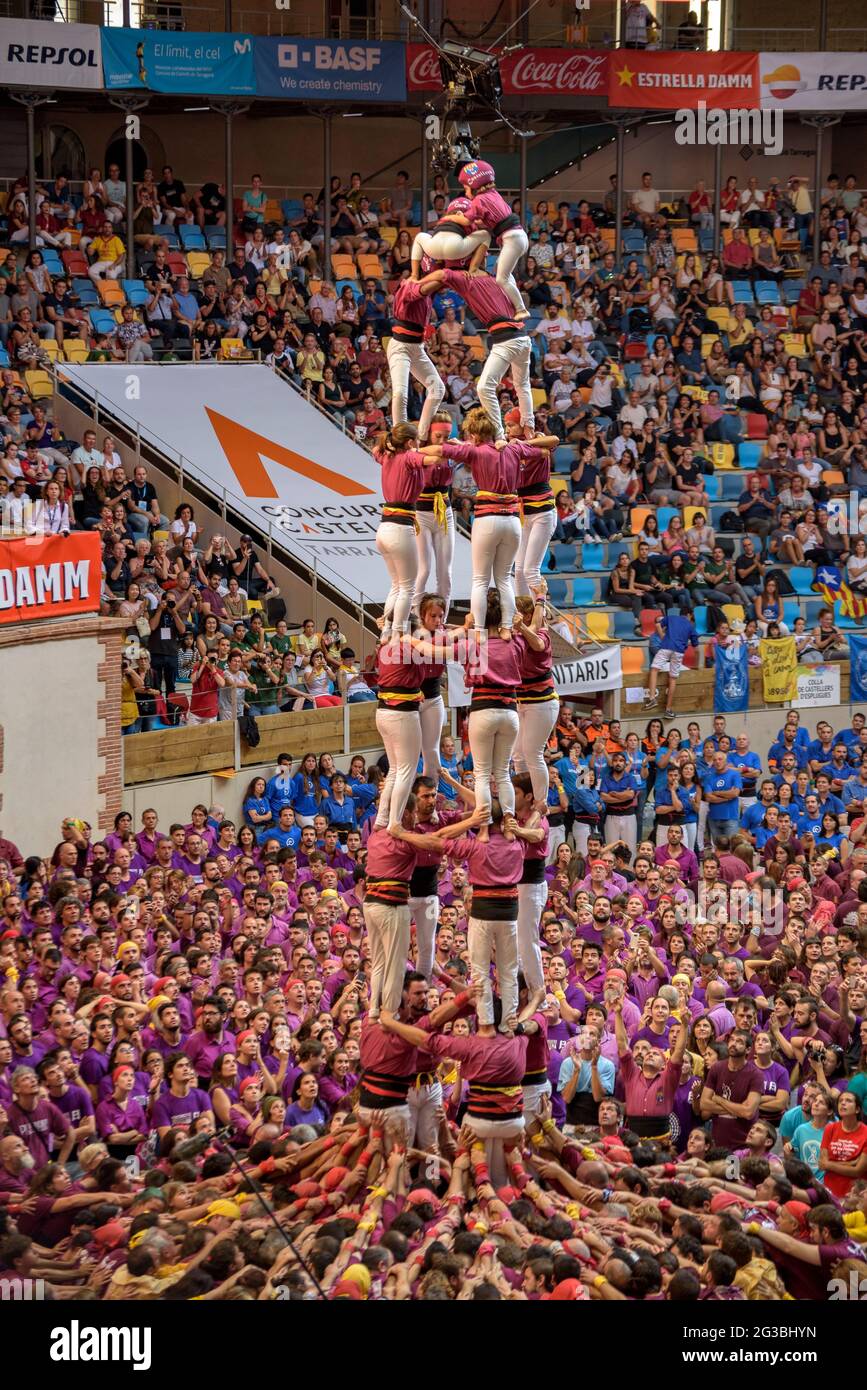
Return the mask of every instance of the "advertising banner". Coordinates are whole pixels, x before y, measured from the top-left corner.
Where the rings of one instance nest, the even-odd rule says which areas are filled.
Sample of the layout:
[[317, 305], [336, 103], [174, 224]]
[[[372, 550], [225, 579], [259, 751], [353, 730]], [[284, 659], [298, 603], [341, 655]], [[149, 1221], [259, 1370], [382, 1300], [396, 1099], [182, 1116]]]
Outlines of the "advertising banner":
[[867, 52], [851, 53], [776, 53], [759, 53], [759, 63], [761, 102], [763, 106], [782, 107], [784, 111], [819, 111], [826, 112], [867, 109]]
[[[593, 696], [597, 693], [620, 688], [622, 684], [622, 666], [621, 649], [619, 645], [610, 645], [572, 661], [555, 664], [553, 668], [553, 679], [555, 688], [559, 696]], [[449, 705], [457, 707], [469, 705], [471, 696], [465, 684], [463, 668], [455, 662], [449, 662], [447, 666], [448, 676], [448, 695]]]
[[256, 95], [252, 36], [243, 34], [232, 34], [154, 31], [138, 29], [102, 28], [102, 49], [105, 86], [108, 90], [125, 89], [151, 90], [166, 93], [222, 95]]
[[[528, 48], [501, 56], [499, 66], [504, 96], [540, 94], [552, 96], [605, 98], [607, 90], [609, 55], [604, 52], [558, 48]], [[439, 62], [436, 51], [431, 45], [409, 43], [406, 47], [406, 85], [409, 92], [437, 92], [442, 90]]]
[[608, 70], [608, 101], [611, 108], [673, 109], [696, 108], [700, 102], [713, 109], [749, 109], [759, 105], [758, 55], [746, 53], [649, 52], [636, 50], [624, 50], [611, 57]]
[[717, 646], [714, 657], [714, 711], [724, 713], [746, 711], [749, 706], [749, 679], [748, 650], [745, 642], [738, 641], [723, 647]]
[[99, 27], [93, 25], [73, 24], [56, 24], [44, 21], [4, 19], [0, 28], [0, 84], [30, 88], [87, 89], [101, 89], [103, 85], [103, 70]]
[[309, 101], [403, 102], [406, 98], [407, 78], [403, 44], [396, 42], [337, 42], [321, 39], [281, 38], [257, 38], [253, 44], [258, 95]]
[[[354, 602], [382, 603], [389, 589], [387, 569], [375, 543], [382, 510], [381, 470], [376, 459], [264, 365], [178, 364], [171, 369], [149, 364], [64, 364], [77, 390], [97, 395], [106, 408], [138, 426], [142, 437], [174, 457], [182, 455], [186, 474], [196, 479], [257, 528], [272, 529], [274, 539]], [[471, 585], [470, 542], [460, 534], [456, 538], [453, 575], [453, 598], [468, 599]]]
[[31, 536], [0, 540], [0, 624], [70, 616], [99, 610], [102, 564], [101, 543], [96, 531], [59, 536]]

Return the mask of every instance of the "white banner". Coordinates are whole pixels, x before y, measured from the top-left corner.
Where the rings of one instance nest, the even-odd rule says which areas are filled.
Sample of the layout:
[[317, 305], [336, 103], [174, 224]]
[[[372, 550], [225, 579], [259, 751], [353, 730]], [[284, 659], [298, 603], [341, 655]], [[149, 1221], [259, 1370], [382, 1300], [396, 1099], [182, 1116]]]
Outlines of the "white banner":
[[763, 107], [776, 107], [786, 111], [849, 111], [867, 108], [867, 52], [847, 53], [760, 53], [759, 60], [761, 103]]
[[797, 671], [797, 695], [792, 702], [792, 708], [802, 708], [840, 705], [840, 664], [822, 664], [814, 666], [798, 666]]
[[0, 22], [0, 84], [31, 88], [69, 88], [98, 90], [103, 88], [103, 77], [100, 30], [96, 25], [55, 23], [44, 21], [5, 19]]
[[[621, 649], [619, 645], [611, 645], [570, 662], [556, 664], [553, 668], [553, 677], [555, 688], [561, 697], [574, 696], [591, 696], [599, 692], [617, 689], [622, 686], [622, 672]], [[448, 705], [455, 707], [470, 705], [471, 693], [465, 684], [463, 668], [455, 662], [448, 662]]]
[[[374, 545], [382, 502], [380, 471], [375, 459], [264, 365], [209, 364], [64, 366], [64, 375], [141, 431], [141, 437], [175, 458], [182, 454], [185, 472], [201, 480], [220, 499], [225, 491], [228, 505], [266, 532], [271, 524], [275, 539], [309, 565], [316, 564], [321, 577], [353, 600], [381, 604], [390, 588], [386, 568]], [[459, 533], [456, 538], [452, 598], [468, 600], [471, 582], [470, 543]]]

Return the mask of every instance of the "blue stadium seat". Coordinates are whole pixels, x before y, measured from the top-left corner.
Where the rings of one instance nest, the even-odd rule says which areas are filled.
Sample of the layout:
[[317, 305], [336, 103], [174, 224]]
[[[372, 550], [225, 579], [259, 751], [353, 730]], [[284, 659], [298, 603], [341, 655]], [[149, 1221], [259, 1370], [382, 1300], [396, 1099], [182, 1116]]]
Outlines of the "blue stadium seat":
[[580, 576], [572, 581], [572, 605], [578, 607], [588, 607], [598, 601], [598, 590], [597, 581], [592, 578]]
[[570, 472], [575, 462], [575, 451], [571, 445], [559, 445], [554, 449], [553, 458], [555, 467], [555, 471]]
[[113, 314], [106, 309], [92, 308], [89, 311], [89, 316], [94, 332], [97, 334], [112, 333], [117, 325]]
[[701, 636], [708, 635], [709, 631], [708, 626], [708, 609], [703, 604], [695, 607], [693, 614], [694, 623], [697, 631]]
[[176, 249], [180, 249], [180, 242], [177, 230], [165, 222], [159, 225], [159, 236], [165, 240], [170, 250]]
[[121, 284], [126, 295], [127, 301], [135, 307], [140, 307], [146, 304], [150, 297], [143, 281], [138, 279], [122, 279]]
[[336, 281], [336, 292], [339, 299], [341, 295], [344, 287], [349, 287], [356, 297], [364, 295], [359, 281], [355, 279], [344, 278]]
[[842, 629], [855, 629], [864, 625], [860, 623], [847, 615], [843, 612], [841, 603], [838, 599], [834, 604], [834, 621], [837, 626]]
[[806, 600], [803, 607], [805, 620], [808, 626], [814, 625], [818, 622], [819, 614], [823, 608], [827, 606], [824, 599], [814, 595]]
[[227, 235], [225, 227], [207, 227], [205, 232], [208, 248], [212, 250], [219, 249], [226, 249], [227, 245]]
[[10, 361], [7, 349], [4, 346], [0, 345], [0, 367], [4, 368], [10, 366]]
[[699, 243], [699, 248], [702, 253], [711, 253], [714, 249], [714, 235], [712, 229], [707, 228], [700, 230], [698, 235]]
[[77, 296], [81, 307], [86, 308], [97, 306], [100, 301], [95, 287], [90, 280], [82, 278], [74, 278], [72, 285], [72, 293]]
[[726, 471], [717, 476], [721, 484], [721, 500], [728, 502], [737, 501], [744, 489], [744, 480], [739, 471]]
[[812, 585], [813, 581], [813, 569], [807, 566], [792, 566], [787, 572], [790, 581], [798, 596], [813, 597]]
[[805, 287], [805, 282], [800, 279], [786, 279], [781, 286], [784, 303], [791, 306], [797, 303], [801, 292]]
[[796, 619], [801, 616], [801, 606], [798, 598], [785, 598], [783, 604], [783, 620], [791, 630]]
[[750, 281], [732, 281], [733, 303], [752, 303], [754, 299], [753, 287]]
[[44, 264], [46, 268], [52, 276], [58, 276], [64, 273], [62, 262], [58, 251], [54, 248], [40, 248]]
[[558, 572], [578, 572], [579, 565], [576, 548], [574, 543], [559, 542], [550, 544], [550, 552], [556, 564]]
[[761, 441], [740, 440], [737, 446], [737, 459], [739, 466], [742, 470], [752, 470], [756, 469], [764, 454], [765, 444]]
[[181, 242], [185, 249], [205, 250], [205, 240], [202, 232], [197, 226], [185, 224], [181, 224], [179, 230]]
[[780, 303], [780, 294], [778, 284], [774, 281], [757, 281], [755, 287], [755, 296], [756, 300], [760, 305], [769, 304], [774, 305]]
[[547, 579], [548, 595], [551, 603], [557, 606], [564, 606], [567, 602], [568, 587], [566, 579], [552, 579]]
[[636, 634], [636, 622], [634, 616], [629, 609], [617, 608], [613, 615], [614, 619], [613, 636], [621, 638], [633, 638]]
[[673, 517], [680, 517], [680, 508], [669, 506], [661, 506], [657, 508], [656, 518], [659, 530], [661, 532], [665, 531]]
[[704, 486], [710, 500], [712, 501], [721, 500], [723, 496], [723, 479], [726, 475], [724, 473], [711, 476], [703, 475]]
[[600, 542], [586, 542], [582, 545], [581, 554], [581, 569], [586, 573], [604, 569], [603, 546]]

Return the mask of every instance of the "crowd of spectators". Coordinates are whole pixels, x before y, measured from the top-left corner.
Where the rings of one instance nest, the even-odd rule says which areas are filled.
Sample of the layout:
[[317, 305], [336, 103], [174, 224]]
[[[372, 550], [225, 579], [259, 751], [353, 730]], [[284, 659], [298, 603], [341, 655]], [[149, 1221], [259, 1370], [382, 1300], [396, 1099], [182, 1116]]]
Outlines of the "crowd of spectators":
[[[154, 809], [121, 813], [102, 839], [79, 816], [65, 818], [54, 853], [42, 860], [0, 840], [0, 1266], [46, 1296], [113, 1300], [287, 1298], [645, 1300], [833, 1298], [867, 1273], [867, 1127], [861, 1117], [867, 1089], [867, 723], [860, 712], [836, 734], [823, 719], [810, 731], [790, 712], [774, 743], [759, 755], [717, 715], [704, 738], [697, 720], [681, 736], [652, 719], [642, 740], [596, 710], [577, 723], [564, 705], [551, 752], [546, 898], [538, 927], [545, 989], [520, 1001], [536, 1060], [527, 1059], [525, 1137], [507, 1152], [508, 1183], [496, 1186], [462, 1121], [467, 1103], [464, 1049], [474, 1030], [466, 925], [472, 889], [460, 858], [438, 870], [439, 923], [430, 978], [416, 972], [414, 937], [400, 1017], [442, 1033], [434, 1059], [417, 1056], [418, 1088], [435, 1087], [434, 1124], [392, 1149], [385, 1112], [358, 1114], [361, 1055], [369, 1035], [370, 951], [364, 921], [367, 845], [383, 772], [356, 756], [343, 773], [329, 755], [280, 756], [271, 776], [250, 782], [237, 823], [219, 806], [194, 806], [188, 820], [164, 825]], [[443, 816], [461, 800], [472, 803], [466, 755], [446, 738], [440, 788], [422, 778], [416, 789]], [[278, 1231], [254, 1189], [274, 1204]]]

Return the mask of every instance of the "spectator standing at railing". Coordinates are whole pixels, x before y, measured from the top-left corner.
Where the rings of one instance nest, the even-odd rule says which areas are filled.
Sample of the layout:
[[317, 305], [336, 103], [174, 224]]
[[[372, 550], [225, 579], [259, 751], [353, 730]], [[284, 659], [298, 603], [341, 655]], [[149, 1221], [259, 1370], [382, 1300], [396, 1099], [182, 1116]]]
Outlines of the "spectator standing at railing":
[[645, 49], [648, 43], [649, 35], [649, 26], [653, 26], [653, 15], [643, 0], [626, 0], [625, 10], [623, 16], [623, 38], [622, 47], [630, 49]]
[[685, 18], [678, 27], [675, 47], [682, 51], [698, 51], [704, 48], [705, 40], [705, 29], [695, 11], [690, 10]]

